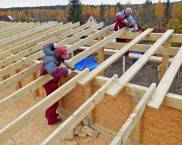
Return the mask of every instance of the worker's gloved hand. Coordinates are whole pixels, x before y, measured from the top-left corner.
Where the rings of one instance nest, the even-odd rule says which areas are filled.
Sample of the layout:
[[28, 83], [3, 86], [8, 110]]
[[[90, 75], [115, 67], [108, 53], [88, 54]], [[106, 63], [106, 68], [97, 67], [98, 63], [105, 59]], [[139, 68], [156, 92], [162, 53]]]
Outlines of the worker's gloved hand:
[[123, 23], [128, 24], [128, 20], [126, 18], [125, 20], [124, 18]]
[[71, 69], [68, 69], [68, 75], [71, 75], [72, 71]]
[[133, 28], [128, 29], [129, 32], [135, 32], [135, 29]]
[[64, 64], [68, 67], [69, 67], [69, 61], [68, 60], [64, 60]]

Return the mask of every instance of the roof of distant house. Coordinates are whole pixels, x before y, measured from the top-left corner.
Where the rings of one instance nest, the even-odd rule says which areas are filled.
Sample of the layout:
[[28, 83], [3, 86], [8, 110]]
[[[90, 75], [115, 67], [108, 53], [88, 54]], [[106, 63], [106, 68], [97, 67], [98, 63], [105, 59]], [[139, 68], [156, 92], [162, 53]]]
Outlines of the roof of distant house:
[[83, 19], [84, 23], [88, 21], [88, 20], [92, 15], [96, 20], [96, 17], [92, 14], [85, 14], [84, 16], [83, 14]]
[[11, 19], [7, 16], [0, 16], [0, 21], [11, 21]]

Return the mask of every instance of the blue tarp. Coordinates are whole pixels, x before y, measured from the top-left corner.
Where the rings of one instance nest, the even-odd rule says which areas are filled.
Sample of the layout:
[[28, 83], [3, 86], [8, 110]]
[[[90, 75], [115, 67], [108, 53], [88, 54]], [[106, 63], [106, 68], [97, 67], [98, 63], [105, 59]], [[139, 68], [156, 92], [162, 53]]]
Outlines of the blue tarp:
[[95, 56], [89, 56], [85, 58], [80, 61], [76, 64], [75, 65], [75, 69], [81, 71], [85, 69], [85, 68], [89, 68], [89, 70], [92, 70], [98, 66], [98, 65], [94, 57]]
[[[138, 54], [142, 54], [144, 53], [139, 51], [135, 51], [131, 53]], [[133, 64], [139, 59], [137, 58], [133, 58], [132, 61]]]

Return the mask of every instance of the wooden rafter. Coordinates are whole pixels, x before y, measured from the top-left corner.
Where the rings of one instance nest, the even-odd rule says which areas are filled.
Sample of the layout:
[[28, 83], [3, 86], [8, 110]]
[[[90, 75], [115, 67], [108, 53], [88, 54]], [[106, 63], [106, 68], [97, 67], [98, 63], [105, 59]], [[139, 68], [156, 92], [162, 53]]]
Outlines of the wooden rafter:
[[182, 63], [182, 46], [181, 48], [177, 54], [174, 58], [174, 59], [165, 73], [163, 77], [159, 83], [156, 90], [151, 99], [151, 100], [148, 105], [155, 108], [159, 108], [163, 102], [164, 99], [167, 93], [170, 88], [170, 86], [171, 86], [174, 79]]
[[146, 51], [139, 60], [135, 63], [120, 77], [118, 81], [114, 86], [109, 89], [107, 93], [112, 96], [116, 96], [124, 87], [135, 75], [147, 62], [152, 55], [156, 53], [154, 52], [167, 40], [168, 40], [174, 31], [175, 30], [168, 30], [167, 32], [163, 34], [161, 38], [153, 44], [151, 48]]
[[137, 37], [130, 42], [125, 46], [123, 47], [116, 53], [107, 59], [102, 63], [95, 69], [88, 74], [88, 76], [87, 76], [78, 82], [82, 85], [84, 85], [88, 83], [97, 75], [105, 69], [110, 65], [120, 58], [123, 54], [127, 52], [130, 48], [131, 47], [137, 43], [143, 38], [147, 36], [152, 30], [153, 32], [153, 29], [148, 29], [142, 33]]
[[118, 78], [117, 75], [110, 79], [98, 90], [82, 105], [63, 123], [46, 139], [45, 139], [43, 143], [39, 144], [42, 145], [47, 145], [58, 144], [60, 138], [64, 138], [67, 133], [68, 133], [75, 128], [77, 124], [81, 122], [95, 107], [101, 101], [105, 95], [105, 93], [107, 90], [117, 79]]
[[149, 100], [156, 88], [156, 85], [154, 84], [152, 84], [146, 92], [142, 98], [136, 106], [134, 110], [130, 115], [119, 131], [115, 137], [112, 141], [110, 145], [123, 145], [127, 140], [129, 136], [132, 132], [135, 127], [140, 119], [141, 119], [143, 112], [144, 114], [145, 107], [146, 107]]

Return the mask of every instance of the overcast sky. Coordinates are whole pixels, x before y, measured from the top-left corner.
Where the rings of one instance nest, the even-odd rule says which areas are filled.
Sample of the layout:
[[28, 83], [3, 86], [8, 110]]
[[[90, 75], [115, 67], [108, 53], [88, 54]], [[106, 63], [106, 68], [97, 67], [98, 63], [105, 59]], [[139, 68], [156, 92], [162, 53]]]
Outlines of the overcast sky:
[[[68, 3], [68, 0], [0, 0], [0, 8], [17, 7], [34, 6], [40, 6], [57, 5], [64, 5]], [[93, 4], [98, 5], [102, 3], [107, 4], [117, 4], [115, 3], [119, 2], [124, 4], [128, 2], [129, 0], [81, 0], [82, 3], [87, 4]], [[139, 3], [143, 3], [146, 1], [144, 0], [130, 0], [131, 3], [134, 4]], [[151, 0], [154, 2], [158, 2], [160, 0]], [[181, 1], [179, 0], [171, 0], [171, 2], [177, 1]], [[166, 0], [161, 0], [164, 1]]]

